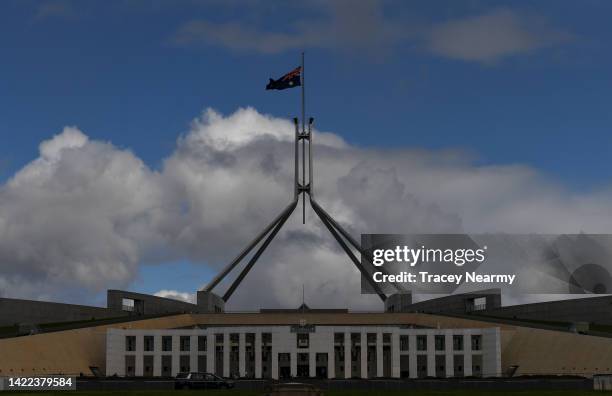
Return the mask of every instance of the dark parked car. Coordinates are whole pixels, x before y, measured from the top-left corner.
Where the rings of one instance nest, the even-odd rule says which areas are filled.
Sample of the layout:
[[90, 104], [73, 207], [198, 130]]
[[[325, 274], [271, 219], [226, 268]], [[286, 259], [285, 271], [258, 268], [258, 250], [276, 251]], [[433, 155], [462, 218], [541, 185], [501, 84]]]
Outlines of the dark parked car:
[[222, 388], [229, 389], [234, 387], [234, 382], [209, 373], [203, 373], [194, 372], [190, 373], [178, 373], [175, 379], [175, 389], [181, 389], [185, 388], [190, 389], [215, 389]]

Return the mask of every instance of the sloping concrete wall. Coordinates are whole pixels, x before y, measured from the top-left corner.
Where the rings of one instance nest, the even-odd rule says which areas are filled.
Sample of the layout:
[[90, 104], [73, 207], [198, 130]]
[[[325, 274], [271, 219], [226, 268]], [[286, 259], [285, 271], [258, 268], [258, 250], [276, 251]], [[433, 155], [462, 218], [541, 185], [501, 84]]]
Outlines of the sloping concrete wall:
[[175, 316], [144, 320], [101, 326], [19, 337], [14, 338], [0, 339], [0, 376], [20, 375], [67, 374], [78, 375], [79, 373], [90, 374], [89, 366], [99, 367], [101, 372], [105, 372], [106, 358], [106, 330], [111, 327], [118, 328], [148, 329], [181, 327], [193, 325], [194, 321], [190, 315], [179, 315]]
[[[211, 293], [206, 294], [208, 298], [202, 306], [182, 301], [139, 293], [117, 290], [107, 290], [107, 308], [51, 302], [5, 298], [0, 298], [0, 326], [10, 326], [18, 324], [36, 324], [66, 322], [99, 319], [114, 318], [133, 315], [154, 315], [207, 312], [220, 305], [222, 310], [222, 300], [217, 296]], [[136, 300], [142, 309], [138, 311], [124, 311], [123, 306], [123, 298]]]
[[612, 325], [612, 296], [603, 296], [601, 297], [593, 297], [546, 302], [526, 304], [502, 307], [494, 309], [488, 309], [481, 314], [497, 317], [502, 317], [514, 319], [522, 319], [552, 321], [565, 322], [579, 322], [579, 321], [603, 324]]
[[122, 311], [123, 299], [131, 299], [137, 301], [137, 305], [141, 304], [141, 310], [135, 313], [143, 315], [153, 315], [177, 313], [195, 313], [199, 312], [198, 305], [182, 301], [145, 294], [119, 290], [107, 290], [107, 308], [115, 311]]
[[50, 323], [68, 321], [75, 321], [110, 318], [124, 316], [129, 314], [120, 310], [110, 310], [106, 308], [68, 304], [17, 299], [5, 298], [0, 298], [0, 326], [9, 326], [17, 324], [31, 324]]
[[461, 314], [474, 311], [482, 307], [474, 307], [474, 300], [480, 298], [486, 298], [486, 310], [501, 307], [501, 291], [498, 289], [489, 289], [478, 292], [474, 292], [450, 295], [414, 303], [406, 307], [404, 312], [441, 313], [452, 313]]

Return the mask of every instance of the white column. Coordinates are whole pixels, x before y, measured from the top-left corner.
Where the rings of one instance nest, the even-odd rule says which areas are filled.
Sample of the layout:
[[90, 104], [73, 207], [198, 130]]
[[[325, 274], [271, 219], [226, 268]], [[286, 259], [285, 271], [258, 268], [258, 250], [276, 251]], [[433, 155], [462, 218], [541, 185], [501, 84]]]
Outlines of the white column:
[[278, 348], [277, 344], [279, 341], [279, 337], [277, 333], [271, 333], [272, 335], [272, 371], [271, 375], [273, 379], [279, 379], [279, 375], [278, 354]]
[[172, 334], [172, 368], [171, 372], [172, 376], [176, 376], [176, 375], [180, 370], [180, 336]]
[[198, 344], [197, 346], [198, 336], [196, 335], [191, 335], [190, 338], [190, 371], [196, 371], [196, 367], [198, 371], [202, 371], [197, 367], [198, 363]]
[[[297, 353], [294, 347], [293, 349], [290, 353], [290, 373], [291, 377], [296, 377], [297, 375]], [[293, 345], [297, 345], [294, 342]]]
[[[111, 337], [111, 341], [106, 341], [111, 344], [111, 351], [106, 352], [113, 355], [114, 359], [111, 360], [114, 367], [112, 368], [107, 367], [107, 375], [113, 375], [115, 374], [122, 377], [125, 376], [125, 361], [126, 357], [125, 336], [124, 332], [119, 332], [119, 334], [113, 334]], [[107, 366], [109, 362], [109, 356], [107, 356]], [[112, 332], [116, 329], [110, 329], [109, 332]]]
[[223, 376], [225, 377], [229, 377], [230, 375], [230, 347], [231, 349], [230, 342], [230, 335], [228, 332], [224, 332], [223, 337]]
[[453, 337], [452, 330], [446, 330], [445, 335], [445, 347], [446, 377], [454, 377], [454, 364], [453, 341]]
[[123, 342], [120, 343], [121, 347], [119, 350], [122, 352], [117, 355], [119, 358], [117, 362], [116, 370], [113, 374], [117, 373], [117, 375], [122, 377], [126, 375], [126, 371], [125, 370], [126, 366], [125, 362], [126, 358], [125, 346], [124, 346]]
[[327, 345], [328, 345], [327, 362], [327, 375], [329, 379], [336, 377], [335, 368], [335, 333], [336, 332], [332, 331], [326, 334], [329, 337]]
[[321, 334], [321, 337], [327, 337], [327, 378], [336, 378], [336, 334], [333, 328], [330, 332]]
[[400, 354], [399, 329], [393, 329], [391, 341], [391, 376], [394, 378], [400, 378]]
[[464, 376], [472, 376], [472, 357], [471, 334], [471, 330], [467, 329], [464, 333]]
[[368, 373], [367, 372], [367, 347], [368, 349], [367, 340], [367, 334], [364, 330], [361, 333], [361, 378], [367, 378]]
[[[316, 353], [311, 351], [311, 349], [309, 349], [309, 377], [316, 377]], [[312, 343], [312, 340], [309, 341]]]
[[255, 343], [254, 347], [255, 359], [255, 378], [262, 378], [262, 332], [255, 332]]
[[345, 378], [349, 379], [350, 378], [352, 377], [351, 354], [351, 333], [349, 332], [345, 332], [344, 335], [344, 359], [345, 357], [344, 366]]
[[427, 336], [427, 376], [435, 377], [436, 373], [435, 360], [435, 337], [433, 333], [428, 333]]
[[501, 356], [500, 333], [500, 329], [496, 327], [494, 328], [487, 328], [482, 331], [482, 370], [483, 376], [501, 376]]
[[416, 337], [415, 333], [411, 331], [409, 334], [409, 378], [418, 378], [417, 365], [417, 358], [416, 341]]
[[244, 333], [240, 333], [239, 336], [239, 373], [240, 377], [245, 377], [246, 375], [246, 334]]
[[144, 342], [144, 338], [142, 334], [136, 334], [135, 357], [135, 376], [143, 376], [144, 371], [143, 368], [143, 358]]
[[153, 375], [158, 377], [162, 375], [162, 361], [161, 357], [163, 353], [161, 343], [161, 335], [154, 335], [154, 346], [153, 371]]
[[117, 337], [114, 333], [113, 329], [108, 329], [106, 332], [106, 363], [105, 372], [107, 376], [111, 376], [118, 371], [120, 357], [124, 357], [124, 350], [118, 349], [117, 346]]
[[376, 376], [379, 377], [383, 377], [383, 335], [381, 331], [379, 330], [376, 334]]
[[290, 365], [290, 377], [297, 377], [297, 333], [290, 333], [288, 338], [289, 342]]
[[216, 368], [215, 367], [215, 355], [216, 349], [214, 332], [209, 328], [207, 335], [206, 362], [207, 360], [207, 371], [210, 373], [215, 373]]

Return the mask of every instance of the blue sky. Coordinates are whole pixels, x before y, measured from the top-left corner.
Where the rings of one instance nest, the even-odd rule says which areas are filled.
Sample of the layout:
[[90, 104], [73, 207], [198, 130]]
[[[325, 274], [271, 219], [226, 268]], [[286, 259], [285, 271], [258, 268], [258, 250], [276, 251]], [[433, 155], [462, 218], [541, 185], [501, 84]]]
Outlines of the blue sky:
[[[495, 60], [492, 64], [445, 58], [427, 52], [413, 43], [389, 45], [384, 55], [370, 54], [369, 49], [343, 50], [307, 47], [308, 109], [322, 129], [334, 131], [358, 145], [406, 145], [433, 148], [461, 147], [469, 150], [485, 163], [527, 163], [549, 173], [578, 188], [589, 188], [608, 181], [611, 171], [606, 159], [612, 141], [609, 96], [612, 86], [612, 53], [607, 49], [612, 27], [606, 22], [612, 8], [609, 2], [544, 1], [540, 2], [436, 2], [436, 6], [422, 2], [384, 3], [383, 9], [404, 25], [432, 23], [507, 9], [572, 36], [567, 40], [549, 47]], [[185, 131], [191, 119], [208, 105], [226, 113], [249, 104], [264, 112], [280, 116], [292, 116], [297, 108], [298, 92], [269, 93], [262, 89], [269, 76], [278, 76], [296, 65], [301, 47], [274, 53], [234, 50], [215, 45], [177, 45], [172, 38], [186, 22], [201, 19], [257, 25], [262, 30], [283, 31], [303, 13], [317, 20], [318, 8], [282, 7], [277, 12], [269, 3], [231, 6], [216, 2], [113, 1], [109, 2], [43, 2], [3, 1], [0, 15], [2, 59], [0, 67], [1, 115], [0, 132], [7, 142], [0, 149], [3, 179], [35, 157], [38, 143], [56, 133], [65, 125], [78, 125], [92, 136], [131, 149], [154, 167], [173, 149], [177, 135]]]
[[[417, 147], [432, 149], [460, 148], [471, 153], [479, 164], [528, 164], [575, 191], [608, 188], [612, 171], [608, 159], [612, 143], [610, 103], [612, 56], [610, 49], [612, 3], [605, 1], [524, 1], [520, 2], [466, 1], [408, 2], [374, 1], [358, 8], [342, 2], [184, 1], [3, 1], [0, 5], [0, 137], [0, 181], [4, 182], [38, 155], [38, 143], [60, 132], [65, 125], [76, 125], [93, 139], [108, 141], [121, 148], [128, 148], [154, 169], [175, 149], [177, 138], [188, 130], [190, 121], [209, 106], [226, 115], [245, 105], [279, 117], [291, 117], [299, 110], [299, 91], [265, 92], [266, 79], [279, 76], [298, 65], [300, 51], [306, 50], [307, 108], [321, 130], [335, 132], [356, 146]], [[161, 274], [152, 269], [134, 284], [141, 290], [153, 290]], [[193, 269], [189, 263], [177, 264], [186, 275]], [[486, 29], [500, 25], [500, 30], [489, 34]], [[355, 21], [346, 15], [356, 13]]]

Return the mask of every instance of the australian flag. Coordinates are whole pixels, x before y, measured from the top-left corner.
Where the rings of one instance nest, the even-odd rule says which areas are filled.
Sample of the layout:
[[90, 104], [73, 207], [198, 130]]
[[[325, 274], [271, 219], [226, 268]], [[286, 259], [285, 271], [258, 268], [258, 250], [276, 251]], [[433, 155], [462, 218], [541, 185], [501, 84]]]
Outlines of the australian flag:
[[268, 83], [265, 90], [281, 90], [289, 88], [293, 88], [301, 85], [301, 67], [298, 67], [276, 80], [270, 78]]

